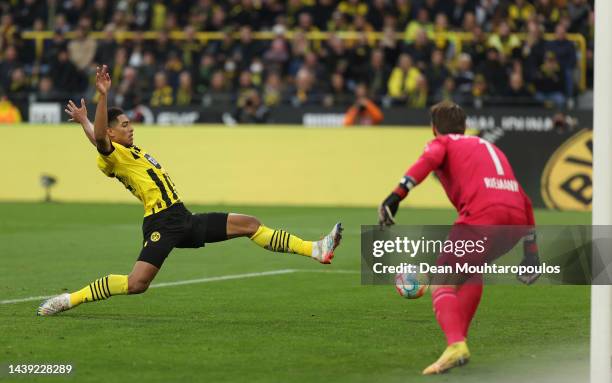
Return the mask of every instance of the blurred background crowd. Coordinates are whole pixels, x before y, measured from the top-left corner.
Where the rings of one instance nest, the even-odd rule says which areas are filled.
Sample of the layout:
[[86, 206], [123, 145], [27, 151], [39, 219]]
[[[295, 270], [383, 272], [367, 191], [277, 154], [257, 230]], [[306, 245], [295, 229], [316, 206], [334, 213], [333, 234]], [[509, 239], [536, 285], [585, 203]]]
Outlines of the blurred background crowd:
[[102, 63], [109, 65], [113, 82], [111, 102], [128, 110], [139, 104], [151, 106], [239, 106], [251, 119], [264, 118], [267, 110], [278, 105], [368, 108], [399, 106], [421, 108], [446, 98], [476, 108], [492, 105], [540, 105], [573, 108], [592, 87], [592, 68], [594, 23], [593, 0], [288, 0], [118, 0], [3, 0], [0, 4], [0, 92], [18, 106], [31, 101], [63, 101], [70, 97], [93, 99], [95, 65]]

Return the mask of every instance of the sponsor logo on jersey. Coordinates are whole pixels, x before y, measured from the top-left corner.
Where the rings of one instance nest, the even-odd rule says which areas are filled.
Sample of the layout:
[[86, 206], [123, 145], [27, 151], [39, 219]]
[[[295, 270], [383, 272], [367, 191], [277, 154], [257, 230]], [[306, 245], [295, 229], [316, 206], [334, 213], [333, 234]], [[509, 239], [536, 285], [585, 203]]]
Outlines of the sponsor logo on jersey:
[[161, 234], [158, 232], [156, 231], [151, 234], [150, 239], [153, 242], [157, 242], [161, 238]]
[[592, 174], [593, 152], [592, 130], [582, 130], [571, 137], [557, 149], [548, 161], [542, 175], [541, 186], [541, 194], [547, 207], [562, 210], [577, 210], [586, 211], [591, 210], [592, 194]]
[[157, 161], [157, 160], [150, 155], [149, 154], [145, 154], [144, 156], [152, 165], [158, 169], [162, 168], [161, 167], [161, 166]]

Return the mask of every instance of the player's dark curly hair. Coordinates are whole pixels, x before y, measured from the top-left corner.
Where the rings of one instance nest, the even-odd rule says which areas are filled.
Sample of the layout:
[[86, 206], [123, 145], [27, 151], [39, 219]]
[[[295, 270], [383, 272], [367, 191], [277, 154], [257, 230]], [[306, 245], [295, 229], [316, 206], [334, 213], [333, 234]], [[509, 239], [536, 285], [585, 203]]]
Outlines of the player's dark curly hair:
[[464, 134], [466, 129], [466, 113], [460, 106], [450, 101], [443, 101], [433, 106], [432, 106], [430, 111], [432, 124], [440, 134]]
[[118, 121], [117, 117], [122, 114], [126, 114], [125, 113], [121, 108], [117, 107], [112, 107], [107, 109], [107, 123], [109, 127], [110, 127], [117, 123]]

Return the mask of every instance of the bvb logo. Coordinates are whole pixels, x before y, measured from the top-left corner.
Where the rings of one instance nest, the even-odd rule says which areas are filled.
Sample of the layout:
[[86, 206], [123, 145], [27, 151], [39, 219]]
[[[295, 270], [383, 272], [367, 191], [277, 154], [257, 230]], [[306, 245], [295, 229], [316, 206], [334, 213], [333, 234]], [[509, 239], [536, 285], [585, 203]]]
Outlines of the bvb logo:
[[160, 233], [156, 231], [151, 234], [150, 238], [152, 242], [158, 242], [161, 237]]
[[541, 194], [548, 208], [563, 210], [578, 210], [587, 211], [591, 210], [592, 194], [592, 173], [593, 151], [592, 130], [582, 130], [570, 138], [557, 149], [547, 163], [542, 175], [541, 186]]

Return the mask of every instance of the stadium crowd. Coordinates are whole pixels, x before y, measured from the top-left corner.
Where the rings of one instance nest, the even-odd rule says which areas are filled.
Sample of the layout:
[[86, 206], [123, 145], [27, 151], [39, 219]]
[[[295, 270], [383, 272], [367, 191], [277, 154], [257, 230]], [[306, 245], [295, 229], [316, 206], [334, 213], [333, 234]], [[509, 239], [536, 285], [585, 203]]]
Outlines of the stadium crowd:
[[[583, 35], [586, 40], [587, 88], [591, 88], [594, 25], [593, 0], [287, 0], [230, 0], [221, 2], [209, 0], [10, 0], [0, 2], [0, 91], [18, 106], [31, 101], [60, 101], [83, 94], [94, 98], [95, 65], [102, 62], [110, 65], [113, 83], [111, 102], [129, 110], [139, 103], [155, 107], [175, 105], [238, 106], [247, 120], [278, 104], [356, 107], [362, 109], [371, 101], [381, 106], [402, 105], [418, 108], [447, 98], [474, 108], [489, 105], [524, 105], [573, 106], [579, 92], [578, 49], [567, 37], [568, 33]], [[52, 37], [40, 41], [22, 36], [25, 31], [52, 31]], [[197, 32], [224, 32], [220, 39], [199, 40]], [[309, 39], [307, 32], [330, 31], [331, 35], [324, 39]], [[116, 31], [136, 31], [133, 39], [117, 39]], [[256, 31], [273, 31], [271, 39], [256, 39]], [[341, 38], [332, 32], [357, 31], [352, 38]], [[143, 31], [158, 31], [155, 39], [145, 39]], [[182, 30], [185, 36], [175, 40], [170, 34]], [[470, 38], [459, 40], [460, 32], [467, 32]], [[103, 32], [101, 38], [92, 37], [91, 31]], [[70, 39], [65, 34], [71, 31], [75, 34]]]

